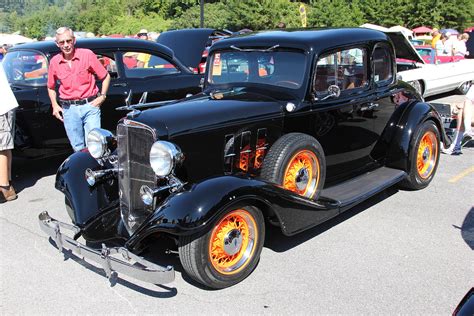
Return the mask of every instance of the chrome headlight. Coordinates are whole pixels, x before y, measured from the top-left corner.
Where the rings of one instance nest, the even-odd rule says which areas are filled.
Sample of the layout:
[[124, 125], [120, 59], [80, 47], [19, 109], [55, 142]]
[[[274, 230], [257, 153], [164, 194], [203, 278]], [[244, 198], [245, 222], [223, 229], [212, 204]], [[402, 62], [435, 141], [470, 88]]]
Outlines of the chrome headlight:
[[87, 136], [87, 146], [88, 150], [92, 157], [98, 159], [110, 154], [111, 150], [111, 146], [115, 141], [113, 134], [109, 131], [104, 129], [94, 128]]
[[184, 156], [179, 148], [175, 145], [169, 142], [165, 141], [156, 141], [152, 146], [150, 152], [150, 164], [156, 175], [160, 177], [165, 177], [172, 173], [177, 165], [181, 163], [184, 159]]

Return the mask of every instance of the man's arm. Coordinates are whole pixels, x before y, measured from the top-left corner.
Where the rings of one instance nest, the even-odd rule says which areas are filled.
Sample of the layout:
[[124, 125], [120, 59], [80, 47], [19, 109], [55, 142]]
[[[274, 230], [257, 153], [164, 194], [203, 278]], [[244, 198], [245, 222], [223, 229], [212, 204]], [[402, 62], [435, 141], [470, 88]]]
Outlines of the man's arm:
[[94, 99], [91, 103], [93, 106], [97, 106], [98, 107], [105, 101], [107, 92], [108, 91], [111, 79], [110, 75], [108, 72], [106, 76], [103, 80], [102, 85], [100, 96]]
[[62, 109], [60, 105], [58, 104], [57, 99], [57, 95], [55, 90], [48, 87], [48, 94], [51, 101], [52, 107], [52, 115], [56, 117], [58, 119], [63, 122]]

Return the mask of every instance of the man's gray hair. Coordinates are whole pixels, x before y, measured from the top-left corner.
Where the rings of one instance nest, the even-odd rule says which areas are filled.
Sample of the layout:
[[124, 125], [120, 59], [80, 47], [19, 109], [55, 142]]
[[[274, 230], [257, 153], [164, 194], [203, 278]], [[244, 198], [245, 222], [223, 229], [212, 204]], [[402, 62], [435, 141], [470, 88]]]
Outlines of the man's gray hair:
[[70, 32], [70, 35], [71, 33], [72, 37], [74, 37], [74, 33], [72, 29], [68, 27], [61, 27], [56, 30], [56, 35], [61, 35], [65, 33], [66, 32]]

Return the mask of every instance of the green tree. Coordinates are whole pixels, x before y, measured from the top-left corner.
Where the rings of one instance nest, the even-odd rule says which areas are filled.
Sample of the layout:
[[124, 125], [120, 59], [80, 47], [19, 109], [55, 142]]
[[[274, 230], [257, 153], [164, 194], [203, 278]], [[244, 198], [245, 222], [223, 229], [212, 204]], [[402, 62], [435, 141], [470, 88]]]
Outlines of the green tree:
[[[205, 16], [204, 23], [204, 27], [211, 28], [229, 28], [230, 13], [226, 8], [225, 4], [221, 3], [205, 3], [204, 6]], [[181, 14], [182, 15], [171, 23], [171, 28], [175, 29], [186, 28], [195, 28], [200, 27], [200, 5], [195, 5]]]
[[311, 8], [308, 14], [308, 25], [315, 27], [340, 27], [357, 26], [362, 23], [364, 20], [362, 13], [359, 8], [359, 1], [335, 0], [310, 0]]

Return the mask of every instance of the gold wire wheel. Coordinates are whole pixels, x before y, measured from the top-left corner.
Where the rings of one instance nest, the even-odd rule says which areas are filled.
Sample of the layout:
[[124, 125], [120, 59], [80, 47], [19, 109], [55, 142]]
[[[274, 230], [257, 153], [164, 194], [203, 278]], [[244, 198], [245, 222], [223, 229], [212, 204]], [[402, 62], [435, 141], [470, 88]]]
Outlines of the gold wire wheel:
[[254, 218], [247, 210], [239, 209], [230, 212], [224, 218], [219, 221], [212, 231], [209, 243], [209, 254], [212, 265], [219, 273], [230, 275], [237, 273], [247, 266], [254, 254], [256, 247], [258, 235], [258, 229]]
[[438, 142], [435, 133], [431, 131], [427, 131], [423, 136], [419, 145], [417, 155], [417, 159], [416, 161], [417, 165], [417, 169], [419, 176], [423, 179], [427, 179], [432, 173], [435, 168], [438, 152]]
[[319, 160], [313, 152], [306, 150], [302, 150], [295, 154], [291, 159], [285, 171], [283, 181], [283, 187], [300, 195], [310, 198], [313, 196], [317, 189], [320, 177], [320, 167]]

